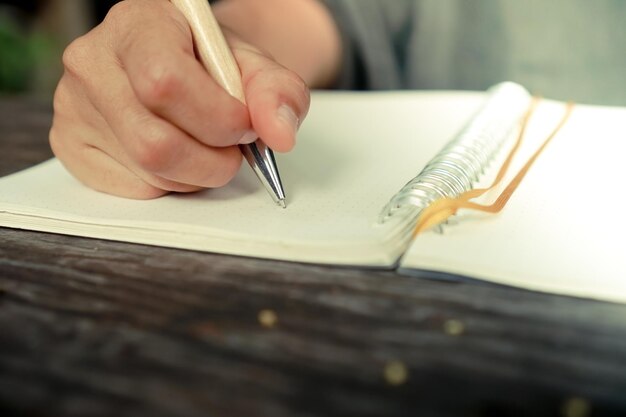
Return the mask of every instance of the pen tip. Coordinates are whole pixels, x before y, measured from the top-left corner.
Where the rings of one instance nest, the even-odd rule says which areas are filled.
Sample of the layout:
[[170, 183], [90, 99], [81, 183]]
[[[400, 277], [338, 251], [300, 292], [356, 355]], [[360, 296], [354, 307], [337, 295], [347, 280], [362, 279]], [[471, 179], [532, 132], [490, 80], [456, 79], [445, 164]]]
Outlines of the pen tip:
[[280, 199], [279, 201], [278, 199], [278, 205], [280, 205], [284, 210], [286, 207], [286, 203], [284, 199]]

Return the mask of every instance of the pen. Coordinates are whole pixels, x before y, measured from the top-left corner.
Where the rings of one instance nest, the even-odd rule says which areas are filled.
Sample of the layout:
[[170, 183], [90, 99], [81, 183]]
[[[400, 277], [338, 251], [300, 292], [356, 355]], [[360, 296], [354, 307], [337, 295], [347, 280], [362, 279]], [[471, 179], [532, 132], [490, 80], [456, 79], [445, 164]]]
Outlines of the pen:
[[[245, 104], [245, 97], [242, 84], [240, 71], [232, 53], [211, 10], [208, 0], [170, 0], [174, 5], [182, 12], [191, 28], [198, 56], [204, 67], [216, 81], [231, 95]], [[286, 207], [284, 191], [273, 153], [261, 140], [257, 139], [254, 143], [239, 146], [243, 155], [275, 202], [284, 208]]]

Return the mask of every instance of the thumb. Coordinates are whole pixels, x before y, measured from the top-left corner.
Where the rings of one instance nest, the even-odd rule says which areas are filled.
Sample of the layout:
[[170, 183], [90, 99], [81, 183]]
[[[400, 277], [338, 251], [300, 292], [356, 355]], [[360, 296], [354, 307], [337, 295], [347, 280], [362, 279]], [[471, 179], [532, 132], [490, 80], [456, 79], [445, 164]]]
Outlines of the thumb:
[[295, 144], [297, 130], [307, 113], [310, 105], [310, 92], [304, 81], [295, 73], [280, 65], [267, 55], [255, 48], [240, 41], [235, 41], [230, 44], [242, 73], [242, 80], [253, 129], [271, 149], [280, 152], [289, 151]]

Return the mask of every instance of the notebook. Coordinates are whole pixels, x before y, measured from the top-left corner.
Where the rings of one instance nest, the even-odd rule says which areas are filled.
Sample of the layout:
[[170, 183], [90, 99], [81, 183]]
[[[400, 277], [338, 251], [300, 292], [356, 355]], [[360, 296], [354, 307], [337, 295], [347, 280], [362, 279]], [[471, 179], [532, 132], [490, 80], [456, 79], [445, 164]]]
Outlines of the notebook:
[[[626, 302], [626, 264], [624, 260], [626, 225], [623, 214], [623, 183], [626, 173], [622, 155], [626, 153], [626, 108], [577, 105], [570, 119], [539, 158], [502, 212], [494, 216], [463, 210], [439, 230], [429, 230], [412, 239], [415, 222], [423, 208], [442, 195], [449, 195], [490, 182], [514, 141], [519, 123], [530, 102], [530, 94], [518, 84], [502, 83], [486, 92], [434, 91], [372, 92], [314, 92], [310, 112], [300, 131], [294, 152], [276, 155], [287, 196], [287, 210], [275, 205], [247, 165], [226, 187], [189, 194], [173, 194], [153, 200], [139, 201], [110, 196], [89, 189], [71, 177], [55, 159], [0, 179], [0, 226], [236, 255], [301, 262], [399, 269], [402, 273], [417, 274], [430, 270], [452, 278], [467, 277], [542, 291], [622, 302]], [[524, 161], [559, 119], [565, 104], [543, 99], [531, 121], [518, 160]]]

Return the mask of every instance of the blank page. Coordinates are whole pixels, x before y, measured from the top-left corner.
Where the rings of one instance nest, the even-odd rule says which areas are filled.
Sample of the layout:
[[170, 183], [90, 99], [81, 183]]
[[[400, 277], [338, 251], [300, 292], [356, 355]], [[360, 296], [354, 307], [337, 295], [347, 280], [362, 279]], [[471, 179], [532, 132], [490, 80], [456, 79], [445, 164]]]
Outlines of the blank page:
[[[446, 272], [529, 289], [615, 301], [626, 302], [626, 218], [624, 214], [626, 171], [626, 109], [578, 105], [568, 122], [540, 156], [501, 213], [492, 215], [463, 210], [441, 234], [430, 232], [419, 235], [401, 261], [402, 270], [420, 269]], [[531, 123], [523, 153], [518, 160], [525, 161], [561, 117], [564, 105], [553, 102], [543, 102]], [[517, 172], [520, 162], [512, 171]]]

